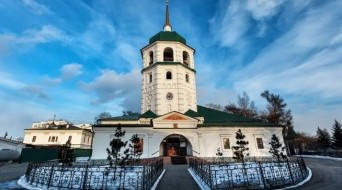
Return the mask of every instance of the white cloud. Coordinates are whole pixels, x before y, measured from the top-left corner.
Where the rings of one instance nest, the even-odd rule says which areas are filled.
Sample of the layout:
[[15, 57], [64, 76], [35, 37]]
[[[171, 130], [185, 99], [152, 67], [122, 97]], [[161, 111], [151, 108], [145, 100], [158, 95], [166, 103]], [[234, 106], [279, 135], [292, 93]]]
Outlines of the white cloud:
[[71, 64], [62, 65], [64, 66], [60, 69], [61, 73], [61, 78], [65, 80], [68, 80], [73, 78], [81, 74], [82, 72], [82, 65], [81, 65], [78, 63], [69, 63]]
[[113, 39], [116, 35], [116, 31], [110, 20], [104, 17], [100, 17], [96, 18], [93, 18], [95, 19], [91, 22], [89, 24], [86, 31], [83, 32], [77, 39], [77, 46], [75, 46], [81, 50], [81, 52], [86, 52], [88, 53], [83, 56], [96, 55], [103, 55], [106, 53], [107, 49], [113, 49], [115, 43]]
[[25, 31], [22, 36], [18, 37], [17, 38], [16, 43], [21, 44], [31, 44], [46, 43], [52, 41], [57, 41], [68, 42], [70, 41], [70, 37], [69, 37], [61, 30], [51, 25], [43, 25], [40, 30], [34, 29], [30, 29]]
[[64, 65], [60, 68], [60, 72], [61, 72], [59, 76], [55, 78], [51, 78], [47, 76], [44, 77], [43, 82], [48, 85], [56, 85], [66, 80], [70, 80], [82, 74], [82, 70], [83, 66], [81, 64], [77, 63], [70, 63]]
[[136, 48], [129, 44], [125, 42], [119, 42], [115, 51], [117, 55], [118, 55], [122, 58], [132, 66], [132, 68], [137, 68], [141, 66], [139, 63], [140, 63], [140, 56], [139, 52]]
[[29, 29], [24, 31], [21, 35], [17, 35], [12, 33], [4, 33], [0, 34], [0, 55], [5, 54], [13, 50], [17, 52], [17, 49], [23, 49], [28, 48], [34, 46], [38, 44], [46, 43], [56, 41], [60, 41], [64, 43], [67, 43], [71, 42], [71, 38], [67, 35], [61, 30], [51, 25], [45, 25], [38, 29]]
[[22, 0], [23, 4], [28, 7], [36, 14], [40, 15], [47, 14], [51, 14], [52, 12], [49, 8], [43, 5], [38, 3], [34, 0]]
[[247, 9], [252, 15], [255, 20], [259, 20], [266, 19], [275, 15], [277, 12], [282, 3], [284, 3], [285, 0], [248, 0], [247, 3]]
[[249, 27], [248, 19], [248, 15], [244, 4], [240, 1], [229, 1], [231, 2], [226, 4], [221, 2], [222, 7], [210, 21], [211, 26], [211, 30], [214, 35], [214, 41], [218, 42], [222, 47], [233, 47], [240, 46], [244, 43], [243, 40], [243, 35], [245, 34]]
[[96, 78], [91, 82], [88, 83], [82, 82], [80, 86], [86, 92], [93, 95], [92, 102], [94, 104], [101, 104], [116, 103], [120, 105], [127, 110], [140, 110], [139, 105], [140, 107], [140, 78], [141, 78], [139, 70], [133, 70], [129, 73], [118, 73], [112, 70], [103, 70], [101, 75]]

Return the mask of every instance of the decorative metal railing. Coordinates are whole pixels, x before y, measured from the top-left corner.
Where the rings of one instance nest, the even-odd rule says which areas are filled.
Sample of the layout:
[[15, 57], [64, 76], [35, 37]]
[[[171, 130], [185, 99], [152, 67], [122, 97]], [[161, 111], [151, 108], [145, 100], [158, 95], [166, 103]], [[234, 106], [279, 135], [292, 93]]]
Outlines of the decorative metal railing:
[[270, 189], [288, 186], [289, 185], [295, 184], [307, 178], [308, 174], [303, 158], [289, 158], [285, 160], [279, 160], [272, 158], [247, 158], [244, 163], [238, 162], [231, 158], [223, 158], [218, 157], [214, 158], [196, 158], [194, 157], [189, 159], [189, 166], [200, 179], [211, 189]]
[[57, 162], [32, 163], [28, 165], [27, 171], [25, 175], [27, 183], [34, 187], [40, 187], [44, 189], [47, 189], [51, 187], [64, 189], [128, 189], [141, 190], [150, 189], [163, 171], [163, 159], [159, 158], [155, 158], [151, 159], [145, 159], [130, 165], [120, 166], [114, 166], [110, 167], [108, 160], [93, 160], [86, 162], [78, 162], [74, 163], [70, 166], [64, 166]]

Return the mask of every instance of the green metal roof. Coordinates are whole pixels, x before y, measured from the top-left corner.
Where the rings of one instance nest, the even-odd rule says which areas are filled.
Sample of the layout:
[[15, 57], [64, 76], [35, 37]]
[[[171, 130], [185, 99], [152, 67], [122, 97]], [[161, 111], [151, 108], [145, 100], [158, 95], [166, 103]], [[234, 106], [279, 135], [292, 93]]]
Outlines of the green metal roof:
[[195, 118], [196, 117], [203, 117], [196, 112], [190, 109], [188, 111], [184, 113], [184, 115]]
[[233, 114], [208, 108], [201, 106], [197, 106], [197, 113], [192, 110], [187, 111], [185, 114], [192, 117], [203, 117], [204, 119], [204, 123], [198, 126], [213, 126], [211, 127], [220, 126], [244, 126], [253, 127], [264, 126], [275, 127], [275, 125], [270, 123], [264, 122], [263, 121], [258, 119], [245, 117], [241, 115]]
[[149, 110], [147, 111], [141, 115], [140, 116], [139, 118], [156, 118], [159, 116], [157, 115], [153, 112]]
[[157, 41], [175, 41], [180, 42], [186, 45], [186, 40], [176, 32], [172, 31], [162, 31], [158, 33], [157, 34], [150, 38], [149, 43], [150, 44], [151, 44]]

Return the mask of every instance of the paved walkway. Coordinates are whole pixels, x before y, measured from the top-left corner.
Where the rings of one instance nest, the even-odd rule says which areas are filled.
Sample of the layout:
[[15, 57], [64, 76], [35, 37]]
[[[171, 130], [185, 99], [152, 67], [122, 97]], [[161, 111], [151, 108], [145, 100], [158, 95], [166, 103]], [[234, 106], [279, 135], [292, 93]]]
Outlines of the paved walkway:
[[168, 165], [164, 167], [166, 171], [158, 184], [156, 189], [159, 190], [200, 190], [200, 189], [197, 184], [187, 170], [188, 169], [188, 165]]
[[304, 158], [307, 167], [311, 168], [313, 175], [310, 181], [306, 183], [302, 186], [295, 189], [302, 190], [317, 190], [321, 189], [332, 190], [342, 189], [342, 161], [337, 161], [321, 159], [311, 158]]
[[0, 166], [0, 182], [8, 181], [13, 180], [19, 179], [21, 176], [25, 174], [28, 164], [29, 163], [25, 163], [19, 164], [15, 163], [13, 164], [7, 164]]

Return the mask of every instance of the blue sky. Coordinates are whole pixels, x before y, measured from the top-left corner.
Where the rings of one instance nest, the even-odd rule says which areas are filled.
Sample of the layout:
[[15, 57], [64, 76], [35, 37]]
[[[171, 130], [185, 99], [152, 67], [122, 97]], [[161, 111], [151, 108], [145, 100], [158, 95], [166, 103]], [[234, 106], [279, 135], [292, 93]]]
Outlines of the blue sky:
[[[31, 127], [32, 122], [42, 121], [53, 118], [56, 113], [57, 119], [66, 119], [75, 123], [92, 122], [98, 113], [108, 110], [113, 115], [120, 115], [123, 110], [140, 110], [141, 57], [139, 49], [148, 44], [148, 39], [162, 29], [165, 12], [165, 0], [99, 0], [69, 1], [47, 0], [1, 0], [0, 5], [0, 104], [2, 108], [0, 116], [0, 136], [8, 131], [9, 135], [15, 137], [23, 136], [23, 129]], [[260, 93], [267, 89], [283, 97], [292, 111], [296, 130], [314, 134], [317, 126], [330, 129], [335, 119], [342, 121], [342, 1], [329, 0], [188, 0], [170, 0], [170, 13], [173, 29], [186, 38], [189, 45], [196, 49], [195, 61], [197, 73], [197, 94], [199, 104], [216, 103], [226, 105], [231, 102], [236, 102], [237, 95], [247, 92], [251, 99], [255, 101], [259, 109], [265, 109], [265, 101], [260, 97]]]

